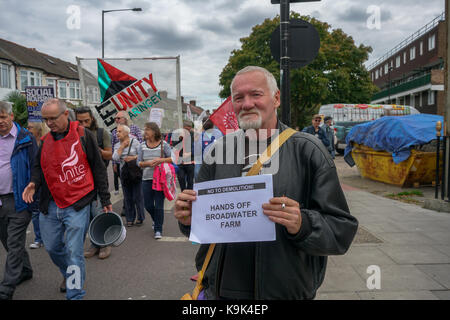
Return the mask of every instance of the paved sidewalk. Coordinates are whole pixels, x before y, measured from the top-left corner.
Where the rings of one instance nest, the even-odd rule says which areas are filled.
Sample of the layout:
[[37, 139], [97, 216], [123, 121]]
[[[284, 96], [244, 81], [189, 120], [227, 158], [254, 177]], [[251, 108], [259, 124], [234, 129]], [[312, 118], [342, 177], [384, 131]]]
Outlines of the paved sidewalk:
[[[392, 200], [350, 187], [343, 185], [344, 190], [351, 213], [359, 220], [360, 228], [354, 242], [348, 252], [342, 256], [330, 256], [324, 282], [318, 292], [316, 299], [421, 299], [450, 299], [450, 213], [440, 212], [425, 209], [415, 205]], [[374, 282], [375, 272], [368, 266], [378, 266], [380, 271], [380, 289], [368, 289]]]

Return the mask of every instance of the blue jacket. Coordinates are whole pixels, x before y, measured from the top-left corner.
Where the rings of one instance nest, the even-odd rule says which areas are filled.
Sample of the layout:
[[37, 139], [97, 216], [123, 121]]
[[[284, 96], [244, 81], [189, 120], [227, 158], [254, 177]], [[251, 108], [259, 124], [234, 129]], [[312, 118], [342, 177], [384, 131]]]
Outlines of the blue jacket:
[[19, 212], [24, 210], [28, 210], [28, 204], [22, 200], [22, 193], [30, 181], [32, 164], [35, 155], [37, 151], [37, 145], [35, 139], [31, 133], [14, 122], [14, 124], [18, 130], [14, 148], [12, 153], [10, 162], [13, 176], [13, 190], [15, 202], [15, 210]]
[[[318, 127], [318, 133], [317, 131], [318, 137], [327, 148], [327, 150], [330, 145], [330, 142], [325, 131], [322, 127]], [[314, 127], [315, 126], [308, 126], [310, 127], [306, 127], [301, 131], [304, 132], [314, 135], [316, 134]]]

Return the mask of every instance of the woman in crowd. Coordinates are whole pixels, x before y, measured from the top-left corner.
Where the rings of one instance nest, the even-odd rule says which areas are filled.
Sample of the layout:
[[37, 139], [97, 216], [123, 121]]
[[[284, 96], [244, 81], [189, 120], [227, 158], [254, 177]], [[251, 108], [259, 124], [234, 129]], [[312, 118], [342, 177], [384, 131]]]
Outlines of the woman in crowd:
[[139, 167], [143, 168], [143, 177], [142, 188], [144, 196], [144, 206], [151, 216], [154, 223], [155, 239], [161, 239], [162, 235], [162, 227], [164, 219], [164, 195], [163, 191], [158, 191], [152, 189], [154, 171], [155, 167], [165, 162], [171, 163], [171, 150], [169, 144], [162, 140], [162, 136], [159, 128], [157, 124], [153, 122], [146, 122], [144, 130], [144, 140], [141, 144], [139, 149], [137, 162]]
[[117, 162], [120, 162], [121, 182], [124, 195], [125, 209], [125, 214], [128, 228], [129, 227], [133, 226], [136, 218], [136, 225], [141, 225], [145, 218], [142, 191], [142, 181], [140, 177], [138, 180], [132, 181], [128, 180], [125, 175], [128, 170], [124, 170], [124, 167], [127, 162], [127, 167], [131, 167], [134, 161], [135, 167], [138, 151], [140, 147], [140, 144], [138, 140], [130, 137], [130, 129], [128, 126], [119, 124], [117, 128], [117, 137], [119, 140], [114, 147], [114, 153], [112, 159]]
[[[32, 220], [35, 237], [34, 242], [30, 244], [30, 249], [37, 249], [43, 246], [43, 242], [41, 238], [39, 223], [39, 213], [40, 215], [39, 206], [39, 196], [40, 192], [36, 192], [34, 196], [34, 201], [31, 205], [32, 216]], [[42, 141], [41, 142], [41, 137], [45, 135], [49, 130], [48, 126], [43, 122], [29, 122], [27, 128], [33, 135], [35, 138], [39, 148]]]

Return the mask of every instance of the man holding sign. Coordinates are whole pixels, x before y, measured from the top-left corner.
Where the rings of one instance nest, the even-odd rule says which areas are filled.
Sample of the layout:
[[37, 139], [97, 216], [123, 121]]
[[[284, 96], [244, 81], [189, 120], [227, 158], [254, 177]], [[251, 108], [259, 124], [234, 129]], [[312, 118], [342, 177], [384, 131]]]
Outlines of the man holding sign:
[[[208, 153], [198, 175], [198, 181], [203, 182], [216, 180], [217, 190], [221, 195], [215, 206], [205, 207], [207, 197], [193, 190], [185, 190], [177, 196], [174, 214], [179, 221], [180, 229], [185, 235], [193, 234], [198, 219], [221, 219], [224, 223], [231, 214], [238, 215], [235, 210], [240, 203], [239, 213], [247, 220], [255, 219], [261, 211], [275, 226], [275, 240], [247, 240], [250, 242], [236, 242], [231, 239], [217, 243], [203, 277], [203, 298], [211, 299], [313, 299], [324, 278], [327, 256], [343, 254], [347, 251], [357, 230], [358, 222], [350, 213], [340, 185], [334, 164], [327, 150], [316, 137], [296, 131], [283, 145], [277, 139], [290, 129], [278, 120], [276, 111], [280, 104], [280, 92], [272, 74], [260, 67], [246, 67], [237, 73], [231, 84], [233, 106], [241, 129], [218, 140]], [[256, 174], [272, 174], [273, 187], [270, 191], [270, 182], [265, 183], [265, 188], [274, 195], [263, 200], [260, 208], [247, 210], [241, 200], [230, 207], [238, 193], [247, 193], [249, 202], [260, 201], [248, 189], [250, 185], [257, 186], [263, 181], [248, 183], [252, 177], [243, 177], [255, 174], [254, 163], [264, 164], [256, 169]], [[211, 241], [202, 238], [202, 244], [196, 257], [196, 267], [200, 269]], [[228, 229], [235, 230], [242, 226], [229, 223]], [[265, 149], [269, 144], [272, 150], [280, 147], [272, 154]], [[229, 178], [241, 177], [238, 182]], [[211, 188], [202, 188], [207, 194]]]

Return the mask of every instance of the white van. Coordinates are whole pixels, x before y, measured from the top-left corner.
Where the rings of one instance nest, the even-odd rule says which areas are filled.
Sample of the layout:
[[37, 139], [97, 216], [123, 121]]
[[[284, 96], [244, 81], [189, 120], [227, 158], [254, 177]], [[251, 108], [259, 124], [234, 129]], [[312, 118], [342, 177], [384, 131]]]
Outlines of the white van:
[[353, 126], [362, 123], [378, 119], [383, 116], [398, 116], [414, 114], [419, 114], [420, 112], [416, 109], [414, 107], [401, 105], [383, 105], [361, 104], [328, 104], [320, 106], [319, 113], [322, 117], [329, 116], [333, 117], [334, 128], [337, 140], [336, 147], [336, 151], [341, 154], [343, 154], [346, 146], [345, 140], [346, 136]]

